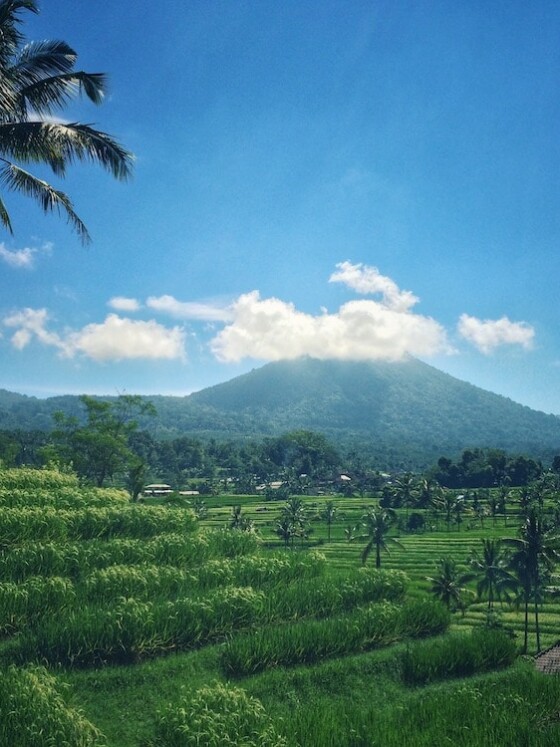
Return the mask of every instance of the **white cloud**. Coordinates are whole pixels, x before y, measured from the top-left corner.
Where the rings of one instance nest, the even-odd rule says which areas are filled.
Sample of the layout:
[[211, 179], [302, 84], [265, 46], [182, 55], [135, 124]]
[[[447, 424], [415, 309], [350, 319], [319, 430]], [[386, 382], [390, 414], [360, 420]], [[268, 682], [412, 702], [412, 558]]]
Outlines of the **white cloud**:
[[54, 347], [66, 354], [68, 353], [68, 347], [64, 341], [59, 335], [48, 330], [46, 327], [49, 317], [48, 313], [46, 309], [38, 309], [26, 308], [10, 315], [4, 318], [4, 326], [17, 328], [11, 339], [13, 346], [20, 350], [26, 347], [34, 337], [43, 344]]
[[114, 361], [128, 359], [164, 359], [168, 360], [185, 359], [185, 333], [180, 327], [166, 328], [153, 320], [147, 321], [130, 320], [111, 313], [102, 324], [90, 324], [68, 338], [72, 351], [83, 353], [86, 357], [99, 361]]
[[79, 354], [96, 361], [114, 361], [136, 359], [146, 359], [183, 360], [185, 356], [185, 332], [179, 327], [168, 328], [153, 321], [138, 321], [120, 317], [116, 314], [110, 314], [101, 324], [90, 324], [78, 331], [66, 332], [64, 337], [47, 329], [49, 319], [47, 310], [27, 308], [4, 318], [4, 326], [16, 328], [11, 340], [12, 344], [17, 350], [22, 350], [34, 339], [45, 345], [56, 348], [62, 356], [71, 358]]
[[489, 354], [497, 347], [505, 344], [520, 345], [526, 349], [531, 349], [535, 333], [534, 328], [526, 322], [512, 322], [505, 316], [497, 320], [482, 320], [462, 313], [457, 326], [459, 334], [485, 354]]
[[213, 352], [220, 361], [235, 362], [247, 357], [265, 360], [291, 359], [307, 355], [321, 359], [368, 360], [376, 359], [398, 360], [408, 355], [429, 355], [450, 350], [445, 331], [441, 325], [431, 318], [395, 310], [375, 301], [367, 300], [352, 301], [343, 305], [336, 314], [325, 313], [315, 316], [298, 311], [293, 305], [274, 298], [261, 300], [257, 290], [243, 295], [232, 305], [233, 321], [217, 334], [210, 343]]
[[52, 242], [46, 242], [39, 248], [26, 247], [18, 250], [11, 250], [7, 248], [3, 242], [0, 245], [0, 259], [11, 267], [17, 269], [33, 269], [36, 257], [39, 253], [48, 254], [52, 252], [53, 245]]
[[138, 300], [132, 298], [117, 296], [109, 300], [108, 305], [112, 308], [118, 311], [134, 312], [139, 310], [142, 307]]
[[329, 282], [341, 282], [359, 294], [382, 294], [382, 304], [395, 311], [406, 312], [420, 300], [411, 291], [401, 291], [397, 285], [391, 278], [381, 275], [376, 267], [367, 266], [360, 263], [354, 264], [347, 261], [336, 264], [337, 270], [329, 277]]
[[230, 321], [233, 317], [231, 309], [211, 303], [195, 302], [182, 302], [169, 295], [164, 295], [159, 297], [149, 297], [146, 302], [147, 306], [152, 309], [169, 315], [175, 318], [182, 319], [189, 319], [207, 321], [217, 321], [225, 322]]
[[11, 267], [18, 269], [31, 269], [33, 266], [37, 249], [30, 248], [26, 248], [18, 250], [11, 250], [7, 249], [4, 243], [0, 243], [0, 259]]

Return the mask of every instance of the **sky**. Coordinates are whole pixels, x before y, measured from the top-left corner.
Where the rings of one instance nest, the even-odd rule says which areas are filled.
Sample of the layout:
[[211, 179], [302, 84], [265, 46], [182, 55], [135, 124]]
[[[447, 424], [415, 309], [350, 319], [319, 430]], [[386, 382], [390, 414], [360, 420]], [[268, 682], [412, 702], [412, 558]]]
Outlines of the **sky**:
[[555, 1], [485, 0], [189, 0], [86, 2], [42, 0], [39, 15], [22, 15], [27, 40], [63, 39], [78, 52], [77, 69], [108, 74], [110, 88], [101, 106], [78, 100], [56, 114], [57, 120], [86, 122], [110, 134], [135, 155], [133, 179], [121, 183], [94, 164], [76, 164], [62, 181], [40, 166], [30, 169], [68, 194], [94, 240], [85, 248], [62, 216], [46, 216], [31, 199], [2, 190], [15, 232], [0, 231], [0, 388], [40, 397], [62, 394], [185, 394], [225, 381], [271, 361], [307, 356], [353, 360], [401, 360], [410, 354], [456, 377], [545, 412], [560, 413], [560, 4]]

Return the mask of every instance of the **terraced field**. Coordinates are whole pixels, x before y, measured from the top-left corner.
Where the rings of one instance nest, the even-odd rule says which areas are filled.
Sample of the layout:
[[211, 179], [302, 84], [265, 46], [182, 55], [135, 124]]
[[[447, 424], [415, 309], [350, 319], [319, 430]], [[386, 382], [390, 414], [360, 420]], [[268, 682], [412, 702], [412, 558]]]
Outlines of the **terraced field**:
[[[552, 747], [559, 739], [560, 684], [516, 659], [516, 643], [502, 631], [485, 628], [485, 601], [471, 603], [464, 614], [452, 613], [429, 593], [429, 577], [439, 557], [452, 556], [462, 566], [483, 538], [503, 535], [503, 525], [402, 536], [382, 558], [381, 569], [359, 563], [364, 540], [347, 541], [347, 531], [356, 526], [371, 502], [361, 499], [334, 499], [336, 511], [329, 533], [324, 513], [326, 497], [303, 498], [312, 533], [287, 545], [276, 533], [282, 505], [255, 497], [218, 496], [208, 500], [198, 519], [185, 501], [131, 505], [122, 491], [81, 489], [74, 477], [41, 471], [0, 471], [0, 744], [29, 747], [172, 747], [238, 745], [249, 747], [351, 747], [436, 745]], [[553, 641], [560, 619], [560, 610], [550, 601], [542, 610], [543, 644]], [[257, 532], [229, 528], [238, 502], [245, 519], [254, 522]], [[504, 608], [503, 618], [520, 632], [523, 614]]]

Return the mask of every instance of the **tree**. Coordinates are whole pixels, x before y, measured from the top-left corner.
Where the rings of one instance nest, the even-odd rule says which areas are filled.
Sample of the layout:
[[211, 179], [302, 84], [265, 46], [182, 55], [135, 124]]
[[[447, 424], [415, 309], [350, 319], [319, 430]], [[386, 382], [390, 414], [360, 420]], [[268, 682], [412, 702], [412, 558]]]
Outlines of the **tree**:
[[539, 608], [544, 590], [544, 583], [546, 576], [560, 558], [558, 551], [560, 539], [556, 536], [552, 536], [544, 524], [541, 512], [536, 505], [531, 504], [520, 528], [520, 537], [504, 540], [504, 544], [512, 548], [510, 564], [512, 570], [517, 576], [521, 591], [525, 609], [525, 622], [524, 651], [527, 652], [528, 626], [528, 612], [529, 602], [533, 600], [537, 650], [540, 651], [540, 633]]
[[322, 519], [326, 522], [327, 526], [328, 538], [329, 543], [331, 539], [331, 527], [336, 517], [337, 513], [337, 508], [335, 505], [334, 501], [330, 500], [325, 503], [323, 510], [322, 510], [320, 515]]
[[442, 510], [445, 516], [448, 533], [450, 530], [451, 519], [455, 504], [455, 496], [448, 490], [444, 490], [441, 495], [437, 496], [433, 503], [437, 510]]
[[67, 416], [60, 412], [54, 413], [55, 421], [58, 427], [52, 434], [58, 454], [66, 463], [71, 463], [78, 475], [100, 487], [117, 473], [124, 472], [131, 467], [135, 473], [141, 471], [141, 459], [132, 452], [129, 445], [129, 438], [138, 426], [133, 416], [137, 414], [155, 414], [155, 409], [151, 403], [144, 402], [138, 395], [120, 395], [115, 401], [99, 400], [83, 394], [80, 399], [86, 410], [86, 424], [81, 424], [76, 417]]
[[[42, 179], [33, 175], [19, 164], [39, 163], [48, 166], [56, 177], [64, 177], [67, 166], [77, 161], [89, 161], [99, 164], [118, 179], [127, 179], [131, 172], [133, 157], [110, 136], [88, 125], [77, 123], [64, 123], [54, 118], [53, 114], [64, 108], [73, 97], [83, 95], [96, 104], [102, 103], [106, 89], [106, 78], [104, 74], [75, 71], [77, 53], [63, 41], [47, 41], [24, 43], [25, 39], [20, 30], [22, 20], [20, 14], [24, 11], [38, 13], [38, 3], [34, 0], [0, 0], [0, 180], [4, 187], [35, 199], [44, 212], [63, 212], [84, 243], [90, 242], [90, 238], [86, 227], [76, 213], [68, 196]], [[0, 221], [9, 232], [13, 233], [11, 219], [3, 199], [0, 197]]]
[[368, 541], [361, 555], [362, 564], [364, 566], [371, 552], [375, 549], [376, 561], [376, 568], [381, 568], [381, 552], [385, 551], [389, 552], [388, 545], [392, 544], [402, 547], [401, 543], [394, 538], [388, 536], [388, 532], [394, 524], [396, 519], [396, 515], [394, 510], [376, 506], [370, 508], [362, 518], [362, 534], [358, 535], [356, 539]]
[[447, 608], [453, 610], [464, 607], [464, 595], [467, 590], [465, 585], [473, 579], [473, 574], [465, 573], [460, 572], [454, 559], [450, 557], [445, 557], [440, 559], [437, 565], [436, 576], [426, 578], [431, 584], [431, 590], [434, 595], [447, 606]]
[[242, 514], [242, 505], [236, 505], [232, 507], [232, 511], [228, 526], [230, 529], [247, 532], [255, 533], [255, 525], [253, 520], [247, 517]]
[[488, 602], [488, 612], [492, 613], [495, 600], [500, 600], [503, 595], [507, 595], [507, 591], [515, 589], [516, 579], [508, 569], [508, 559], [501, 547], [500, 540], [482, 539], [482, 553], [480, 556], [475, 550], [470, 560], [470, 564], [477, 582], [477, 595], [479, 599], [487, 596]]
[[290, 544], [293, 550], [294, 537], [299, 536], [302, 540], [309, 535], [306, 509], [301, 499], [292, 495], [286, 502], [282, 509], [281, 517], [276, 526], [275, 533], [283, 539], [286, 547]]
[[414, 505], [418, 497], [417, 482], [415, 476], [410, 473], [407, 473], [394, 480], [391, 491], [395, 500], [395, 505], [405, 507], [406, 510], [405, 523], [408, 523], [408, 509]]
[[463, 520], [463, 514], [469, 511], [469, 509], [466, 503], [464, 495], [460, 495], [455, 498], [453, 503], [452, 510], [455, 516], [455, 522], [456, 522], [458, 531], [460, 531], [461, 524]]
[[284, 542], [286, 550], [293, 538], [295, 532], [295, 528], [288, 515], [282, 515], [276, 525], [275, 532]]

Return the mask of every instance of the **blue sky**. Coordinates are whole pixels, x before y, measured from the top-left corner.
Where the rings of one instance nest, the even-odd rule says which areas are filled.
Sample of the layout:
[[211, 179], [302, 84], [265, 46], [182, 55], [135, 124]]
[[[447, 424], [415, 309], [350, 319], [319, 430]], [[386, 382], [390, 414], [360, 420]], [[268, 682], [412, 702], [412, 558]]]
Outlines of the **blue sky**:
[[0, 235], [0, 387], [41, 397], [59, 393], [150, 393], [183, 394], [226, 380], [269, 361], [300, 356], [395, 360], [410, 354], [467, 381], [547, 412], [560, 413], [560, 338], [558, 288], [560, 271], [560, 5], [556, 2], [399, 0], [335, 2], [252, 0], [77, 3], [73, 0], [42, 0], [40, 16], [27, 16], [24, 27], [28, 39], [63, 39], [78, 51], [78, 69], [109, 74], [111, 91], [101, 107], [79, 101], [59, 114], [65, 120], [92, 123], [119, 139], [137, 157], [132, 181], [121, 184], [95, 166], [77, 165], [57, 187], [66, 190], [93, 237], [93, 244], [85, 249], [62, 218], [45, 217], [33, 202], [5, 193], [16, 236]]

